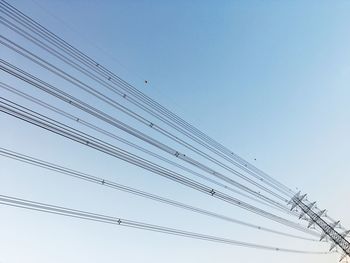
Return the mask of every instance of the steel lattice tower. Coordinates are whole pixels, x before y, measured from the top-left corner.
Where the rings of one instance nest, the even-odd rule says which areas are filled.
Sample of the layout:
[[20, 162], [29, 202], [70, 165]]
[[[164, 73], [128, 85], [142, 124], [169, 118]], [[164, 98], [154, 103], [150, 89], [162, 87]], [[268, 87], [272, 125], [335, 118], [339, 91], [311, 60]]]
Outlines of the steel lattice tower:
[[340, 261], [341, 261], [347, 257], [350, 257], [350, 242], [345, 238], [350, 231], [346, 231], [343, 233], [339, 233], [335, 228], [339, 225], [339, 221], [330, 224], [325, 221], [322, 217], [325, 213], [325, 209], [319, 212], [314, 212], [313, 209], [315, 206], [316, 201], [307, 205], [304, 201], [307, 194], [301, 195], [299, 191], [291, 200], [288, 204], [292, 204], [291, 210], [297, 207], [301, 208], [301, 213], [299, 219], [306, 215], [309, 219], [309, 223], [308, 227], [311, 227], [313, 225], [317, 225], [321, 229], [323, 233], [321, 236], [320, 240], [322, 240], [326, 237], [328, 237], [332, 244], [330, 248], [330, 251], [337, 247], [338, 247], [343, 251]]

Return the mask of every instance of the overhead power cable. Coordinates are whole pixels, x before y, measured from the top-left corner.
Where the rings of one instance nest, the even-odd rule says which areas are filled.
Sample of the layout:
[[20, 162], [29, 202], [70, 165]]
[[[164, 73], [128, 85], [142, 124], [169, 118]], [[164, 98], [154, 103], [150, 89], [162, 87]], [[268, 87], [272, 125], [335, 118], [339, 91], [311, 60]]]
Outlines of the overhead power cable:
[[[44, 39], [51, 44], [63, 50], [72, 57], [76, 59], [111, 82], [121, 87], [125, 91], [135, 98], [153, 109], [153, 111], [145, 107], [144, 110], [150, 113], [153, 112], [156, 117], [193, 140], [224, 158], [220, 153], [224, 153], [228, 157], [235, 161], [237, 165], [249, 172], [253, 171], [256, 174], [251, 174], [260, 180], [271, 183], [281, 188], [289, 194], [293, 192], [287, 187], [268, 175], [264, 173], [211, 138], [202, 132], [186, 122], [175, 114], [171, 112], [128, 83], [123, 80], [118, 76], [101, 65], [88, 56], [59, 37], [34, 20], [6, 2], [7, 1], [2, 1], [3, 8], [20, 22], [25, 27]], [[202, 144], [201, 142], [205, 142], [207, 145]], [[209, 145], [215, 148], [208, 148]], [[198, 142], [197, 138], [202, 140]], [[215, 151], [217, 148], [219, 152]], [[261, 177], [257, 177], [259, 174]]]
[[[0, 60], [0, 69], [16, 77], [41, 90], [73, 106], [88, 113], [89, 114], [100, 119], [105, 122], [134, 136], [150, 144], [191, 164], [198, 168], [202, 168], [203, 171], [209, 172], [206, 170], [197, 162], [166, 145], [131, 127], [111, 116], [74, 97], [28, 73], [1, 59]], [[230, 182], [240, 189], [249, 193], [284, 210], [289, 212], [289, 208], [282, 204], [265, 196], [260, 193], [245, 186], [235, 181]], [[211, 174], [220, 177], [220, 175], [213, 170]]]
[[[159, 119], [185, 135], [228, 161], [232, 162], [232, 160], [218, 151], [199, 140], [184, 130], [176, 126], [160, 115], [141, 104], [110, 84], [114, 82], [110, 76], [104, 76], [101, 80], [101, 78], [82, 67], [77, 63], [53, 49], [43, 42], [32, 36], [9, 21], [3, 18], [2, 23], [23, 36], [32, 42], [38, 45], [47, 51], [68, 64], [78, 70], [82, 73], [90, 77], [113, 92], [121, 96], [125, 99]], [[71, 47], [67, 48], [67, 46], [62, 49], [62, 43], [59, 45], [52, 40], [52, 34], [49, 33], [25, 16], [21, 16], [21, 13], [13, 9], [11, 11], [8, 6], [4, 9], [9, 9], [7, 12], [3, 10], [3, 12], [20, 24], [63, 51], [70, 56], [87, 66], [94, 71], [99, 71], [100, 69], [95, 64], [89, 65], [83, 62], [81, 56], [80, 57], [70, 51]], [[170, 133], [154, 123], [144, 123], [166, 136], [174, 140], [211, 161], [221, 166], [225, 169], [255, 185], [258, 183], [253, 180], [251, 180], [243, 174], [239, 174], [232, 172], [232, 168], [226, 165], [209, 155], [199, 150], [192, 145], [180, 139], [176, 136]], [[256, 174], [251, 172], [251, 170], [247, 169], [246, 164], [244, 166], [235, 162], [233, 164], [240, 166], [241, 169], [255, 177], [259, 182], [263, 182], [282, 193], [287, 194], [289, 198], [291, 193], [280, 187], [279, 187], [267, 180], [260, 177], [258, 178]], [[123, 81], [120, 83], [113, 83], [117, 85], [121, 88], [129, 87]], [[262, 190], [267, 190], [267, 188], [263, 188], [260, 184]], [[43, 36], [43, 32], [46, 32], [46, 36]], [[29, 27], [27, 23], [31, 24]]]
[[42, 115], [10, 101], [0, 97], [0, 111], [17, 118], [67, 138], [79, 143], [130, 163], [174, 181], [218, 199], [233, 205], [237, 206], [271, 220], [318, 237], [318, 233], [296, 223], [268, 212], [221, 192], [217, 190], [195, 181], [175, 172], [158, 165], [136, 155], [132, 154], [113, 145], [102, 141], [92, 136], [72, 128]]
[[157, 111], [170, 120], [182, 127], [202, 140], [213, 146], [221, 151], [231, 158], [232, 158], [245, 167], [255, 171], [258, 174], [270, 181], [284, 188], [288, 192], [293, 192], [288, 188], [273, 178], [264, 173], [214, 140], [179, 117], [165, 108], [155, 101], [122, 79], [82, 52], [68, 43], [64, 40], [31, 18], [24, 14], [14, 7], [9, 4], [5, 1], [3, 1], [7, 9], [29, 27], [29, 29], [42, 37], [46, 36], [46, 40], [52, 44], [63, 49], [78, 60], [86, 65], [88, 65], [95, 71], [101, 74], [103, 73], [105, 78], [118, 85], [122, 85], [122, 88], [127, 91], [136, 98]]
[[155, 201], [169, 205], [214, 218], [237, 224], [257, 230], [263, 231], [283, 236], [305, 240], [319, 242], [319, 240], [291, 234], [249, 223], [210, 211], [173, 200], [127, 186], [99, 177], [94, 176], [49, 162], [45, 161], [26, 155], [22, 154], [0, 147], [0, 155], [11, 159], [42, 168], [72, 177], [82, 180], [125, 192]]
[[245, 242], [224, 238], [192, 232], [171, 228], [135, 221], [125, 219], [117, 217], [109, 216], [87, 212], [80, 210], [65, 208], [60, 206], [56, 206], [13, 197], [2, 195], [0, 195], [0, 204], [24, 209], [54, 214], [64, 216], [87, 220], [134, 228], [146, 230], [179, 236], [208, 241], [232, 245], [244, 247], [282, 252], [305, 254], [327, 254], [330, 252], [316, 251], [311, 251], [291, 249], [275, 247], [252, 243]]
[[[18, 53], [53, 73], [61, 77], [77, 87], [94, 96], [109, 105], [125, 113], [129, 116], [154, 129], [171, 139], [192, 150], [207, 159], [210, 160], [226, 170], [266, 192], [272, 195], [282, 201], [286, 203], [290, 200], [269, 189], [234, 169], [213, 158], [196, 148], [173, 135], [140, 115], [117, 102], [113, 99], [92, 87], [86, 84], [41, 58], [10, 40], [0, 35], [0, 43]], [[189, 156], [184, 154], [177, 150], [169, 147], [165, 148], [159, 141], [153, 139], [153, 145], [182, 160], [195, 166], [209, 174], [237, 187], [244, 187], [236, 181], [216, 171], [204, 164], [195, 160]], [[45, 50], [51, 53], [56, 51], [48, 47], [44, 46]], [[98, 81], [101, 84], [109, 88], [108, 85]], [[255, 193], [250, 191], [250, 194], [256, 195], [256, 190]], [[75, 62], [70, 61], [66, 62], [71, 64]], [[124, 94], [118, 94], [125, 98]], [[250, 189], [246, 188], [247, 192]], [[264, 197], [262, 194], [260, 197]], [[81, 71], [80, 67], [78, 70]]]
[[[214, 170], [208, 169], [208, 167], [202, 166], [201, 166], [203, 169], [204, 170], [206, 169], [209, 173], [213, 174], [219, 178], [224, 180], [227, 182], [231, 183], [232, 181], [233, 180], [229, 179], [221, 174], [215, 172]], [[260, 187], [260, 184], [258, 184], [252, 180], [248, 179], [247, 181], [253, 183], [253, 184], [258, 186], [263, 190], [271, 194], [276, 196], [276, 194], [268, 189], [263, 187]], [[149, 126], [153, 127], [155, 125], [152, 123], [148, 123]], [[287, 201], [287, 199], [280, 198], [282, 199], [280, 200]], [[196, 162], [197, 166], [201, 164], [200, 163]], [[69, 75], [65, 73], [66, 76], [70, 76]], [[74, 80], [74, 78], [72, 77], [70, 78]], [[123, 97], [125, 97], [125, 94], [123, 94]], [[246, 179], [248, 177], [243, 177], [244, 178]], [[75, 80], [79, 82], [76, 78]], [[242, 174], [241, 173], [241, 178], [242, 178]], [[124, 110], [126, 109], [124, 106]], [[82, 82], [79, 83], [83, 84]], [[140, 117], [139, 114], [138, 117]], [[181, 155], [180, 153], [179, 155]], [[277, 197], [279, 197], [278, 195]], [[130, 114], [130, 111], [129, 112]]]
[[[262, 200], [253, 197], [219, 182], [208, 177], [198, 173], [188, 168], [170, 160], [160, 155], [146, 149], [138, 145], [120, 137], [85, 120], [49, 104], [15, 88], [11, 86], [4, 83], [0, 82], [0, 87], [8, 91], [34, 103], [41, 106], [62, 116], [89, 128], [100, 133], [120, 142], [124, 144], [165, 162], [184, 171], [188, 172], [193, 175], [200, 178], [212, 183], [232, 192], [240, 195], [253, 201], [283, 212], [286, 212], [286, 209], [282, 209], [276, 206], [274, 206]], [[292, 214], [296, 215], [296, 212], [287, 210], [288, 214]]]
[[[262, 200], [256, 199], [252, 197], [218, 182], [196, 172], [188, 168], [174, 162], [157, 154], [124, 139], [103, 129], [98, 127], [91, 123], [86, 121], [80, 117], [75, 116], [65, 111], [51, 105], [30, 95], [4, 83], [0, 82], [0, 87], [8, 91], [21, 97], [56, 113], [71, 120], [79, 123], [111, 138], [121, 142], [126, 145], [130, 146], [136, 149], [149, 155], [157, 158], [176, 167], [188, 172], [200, 178], [208, 181], [233, 192], [243, 196], [249, 199], [259, 203], [284, 212], [286, 211], [283, 209], [278, 209], [278, 207], [263, 202]], [[288, 210], [289, 214], [299, 215], [299, 213], [293, 210], [293, 211]]]
[[[8, 11], [13, 15], [17, 16], [22, 22], [24, 21], [33, 28], [42, 34], [47, 34], [48, 38], [50, 41], [60, 45], [65, 49], [74, 53], [69, 54], [75, 56], [85, 63], [90, 63], [90, 66], [97, 72], [105, 72], [105, 78], [115, 84], [116, 80], [118, 80], [125, 86], [121, 86], [122, 89], [152, 108], [159, 110], [160, 114], [167, 117], [170, 120], [177, 124], [181, 127], [185, 127], [185, 130], [189, 131], [196, 136], [210, 145], [237, 161], [241, 166], [242, 170], [246, 170], [253, 171], [254, 174], [248, 173], [254, 176], [260, 175], [259, 180], [265, 183], [267, 181], [279, 186], [284, 192], [289, 194], [294, 192], [286, 187], [285, 187], [275, 179], [264, 173], [229, 150], [209, 137], [168, 110], [138, 90], [134, 87], [127, 83], [83, 53], [66, 42], [53, 33], [49, 31], [44, 27], [9, 4], [5, 1], [0, 1], [0, 4], [5, 8], [2, 12], [6, 9]], [[327, 216], [333, 223], [335, 220]], [[193, 139], [184, 133], [189, 138]], [[163, 120], [162, 121], [170, 125]], [[214, 152], [211, 148], [212, 153]]]

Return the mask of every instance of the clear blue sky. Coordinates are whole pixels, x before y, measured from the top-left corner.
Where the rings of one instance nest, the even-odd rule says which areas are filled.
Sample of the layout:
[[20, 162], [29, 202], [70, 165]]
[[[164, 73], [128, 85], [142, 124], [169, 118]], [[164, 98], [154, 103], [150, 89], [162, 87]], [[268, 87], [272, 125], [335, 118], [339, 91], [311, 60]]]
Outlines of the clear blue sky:
[[[350, 1], [190, 1], [73, 1], [11, 0], [12, 4], [103, 64], [125, 79], [237, 153], [287, 185], [305, 191], [335, 218], [350, 226], [350, 214], [347, 208], [349, 177], [350, 135], [350, 15]], [[336, 262], [336, 256], [304, 256], [253, 250], [174, 237], [65, 218], [0, 207], [0, 263], [117, 262], [243, 262]], [[288, 247], [318, 249], [323, 247], [305, 242], [285, 239], [193, 214], [128, 195], [78, 181], [49, 172], [0, 158], [0, 193], [75, 208], [245, 241]], [[284, 229], [240, 210], [214, 201], [132, 166], [70, 142], [4, 115], [0, 113], [0, 146], [41, 158], [182, 201], [208, 208], [259, 224]], [[6, 49], [0, 48], [0, 56], [30, 68], [28, 63], [16, 57]], [[10, 81], [2, 73], [1, 81]], [[3, 96], [12, 97], [1, 89]]]

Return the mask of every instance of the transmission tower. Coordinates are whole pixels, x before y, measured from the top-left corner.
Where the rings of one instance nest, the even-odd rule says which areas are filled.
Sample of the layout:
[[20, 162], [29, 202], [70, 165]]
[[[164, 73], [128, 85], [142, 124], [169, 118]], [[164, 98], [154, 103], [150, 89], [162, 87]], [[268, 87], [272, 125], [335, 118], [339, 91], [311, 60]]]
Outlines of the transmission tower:
[[314, 211], [316, 207], [316, 201], [309, 204], [305, 202], [306, 198], [306, 194], [301, 195], [300, 190], [289, 202], [291, 205], [291, 211], [298, 207], [300, 208], [301, 212], [299, 219], [306, 217], [309, 221], [308, 229], [309, 228], [314, 225], [316, 225], [321, 229], [323, 233], [321, 234], [320, 241], [326, 238], [331, 242], [330, 252], [338, 247], [342, 250], [342, 254], [339, 261], [347, 260], [348, 257], [350, 257], [350, 242], [345, 238], [350, 232], [350, 230], [347, 230], [342, 233], [340, 233], [335, 229], [340, 226], [340, 221], [332, 223], [328, 223], [322, 218], [326, 215], [326, 210]]

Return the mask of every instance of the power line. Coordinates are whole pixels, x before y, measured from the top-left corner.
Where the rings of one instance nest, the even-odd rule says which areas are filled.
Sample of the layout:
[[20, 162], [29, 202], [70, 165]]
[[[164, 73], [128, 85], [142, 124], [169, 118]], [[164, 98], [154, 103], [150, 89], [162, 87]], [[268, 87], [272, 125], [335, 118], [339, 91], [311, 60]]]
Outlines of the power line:
[[[189, 134], [184, 131], [184, 129], [188, 131], [215, 148], [226, 154], [226, 155], [237, 162], [236, 165], [240, 165], [240, 169], [245, 169], [248, 173], [252, 171], [257, 174], [251, 174], [261, 181], [268, 181], [282, 188], [286, 193], [291, 194], [293, 191], [268, 175], [264, 173], [229, 150], [182, 119], [175, 114], [171, 112], [125, 81], [79, 50], [71, 45], [61, 38], [37, 22], [9, 4], [5, 1], [3, 1], [4, 5], [8, 12], [17, 17], [25, 27], [55, 46], [63, 50], [68, 54], [78, 60], [85, 65], [111, 82], [117, 85], [140, 101], [154, 109], [153, 113], [162, 121], [177, 130], [182, 126], [181, 132], [193, 140], [202, 145], [201, 143]], [[153, 111], [147, 111], [147, 108], [141, 108], [150, 113]], [[178, 124], [178, 126], [174, 128], [174, 123]], [[169, 124], [168, 119], [174, 122]], [[164, 115], [167, 119], [160, 117]], [[258, 175], [262, 176], [259, 178], [256, 177]], [[155, 113], [159, 111], [160, 115]], [[211, 151], [215, 152], [212, 147]], [[131, 101], [132, 103], [136, 103], [135, 101]], [[217, 151], [216, 154], [220, 155]]]
[[[216, 155], [233, 164], [248, 174], [254, 177], [258, 182], [222, 162], [158, 125], [150, 121], [141, 115], [109, 98], [101, 92], [87, 85], [78, 79], [28, 51], [25, 56], [46, 69], [68, 81], [72, 84], [81, 88], [92, 95], [162, 134], [228, 171], [236, 175], [264, 191], [285, 202], [288, 201], [281, 195], [290, 197], [294, 192], [273, 178], [258, 169], [177, 116], [93, 60], [52, 33], [42, 26], [7, 3], [1, 0], [0, 4], [2, 8], [0, 11], [11, 19], [18, 23], [63, 52], [59, 52], [3, 17], [0, 17], [1, 23], [87, 76], [116, 94], [120, 95], [125, 99], [205, 148]], [[283, 205], [249, 188], [214, 170], [210, 167], [193, 159], [131, 127], [119, 122], [119, 125], [124, 126], [123, 130], [137, 137], [210, 174], [251, 194], [280, 208], [285, 209]], [[91, 146], [91, 141], [84, 141], [87, 135], [71, 128], [54, 121], [32, 111], [19, 112], [19, 107], [3, 107], [4, 112], [11, 115], [81, 143]], [[119, 158], [156, 173], [167, 176], [193, 188], [208, 194], [207, 189], [203, 188], [198, 184], [191, 185], [194, 181], [187, 178], [173, 177], [177, 173], [122, 150], [118, 149]], [[109, 154], [107, 150], [116, 149], [103, 141], [101, 145], [95, 144], [93, 148]], [[245, 203], [245, 209], [251, 209], [277, 219], [284, 219]], [[211, 189], [210, 194], [222, 200], [232, 202], [232, 200]], [[12, 47], [8, 45], [11, 41], [3, 37], [2, 44], [19, 53], [13, 47], [22, 48], [12, 42]], [[116, 120], [109, 119], [108, 123], [116, 127]], [[74, 102], [67, 97], [62, 99], [70, 104]], [[99, 117], [108, 117], [105, 115], [99, 115], [95, 112], [92, 116]], [[96, 126], [94, 130], [104, 133], [102, 129]], [[239, 200], [235, 205], [242, 205]], [[83, 64], [86, 68], [82, 67], [79, 63]], [[82, 105], [77, 106], [83, 110]], [[123, 90], [118, 89], [116, 85]], [[93, 109], [89, 107], [85, 109]]]
[[207, 181], [215, 184], [225, 189], [259, 203], [289, 214], [298, 215], [293, 211], [288, 210], [290, 209], [283, 209], [279, 207], [270, 204], [259, 199], [253, 197], [219, 182], [196, 172], [190, 169], [172, 161], [164, 157], [146, 149], [136, 144], [122, 138], [83, 119], [58, 108], [49, 104], [15, 88], [11, 86], [4, 83], [0, 82], [0, 87], [8, 91], [21, 97], [45, 108], [82, 125], [118, 141], [124, 144], [132, 147], [142, 152], [154, 157], [167, 163], [171, 165]]
[[276, 251], [303, 254], [329, 254], [329, 252], [299, 250], [275, 247], [245, 242], [224, 238], [196, 233], [177, 229], [171, 228], [135, 221], [109, 216], [72, 209], [35, 202], [3, 195], [0, 195], [0, 204], [20, 208], [48, 213], [81, 219], [117, 225], [146, 230], [179, 236], [226, 244], [251, 248]]
[[[182, 119], [175, 114], [171, 112], [149, 97], [145, 94], [140, 91], [133, 86], [123, 80], [118, 76], [113, 73], [94, 60], [53, 33], [43, 26], [27, 16], [20, 12], [19, 12], [30, 25], [37, 29], [41, 32], [47, 35], [52, 42], [59, 46], [71, 51], [74, 56], [89, 64], [97, 72], [104, 73], [105, 78], [108, 78], [112, 76], [111, 81], [115, 81], [115, 79], [119, 81], [117, 84], [123, 84], [122, 88], [137, 98], [142, 101], [147, 105], [166, 116], [182, 127], [185, 127], [194, 134], [203, 139], [203, 141], [208, 141], [212, 143], [211, 145], [218, 145], [217, 149], [226, 147], [224, 147], [197, 129], [192, 126]], [[227, 156], [232, 157], [232, 156], [237, 157], [241, 161], [245, 161], [240, 164], [244, 164], [241, 168], [253, 166], [244, 160], [236, 155], [232, 152], [230, 150], [226, 149]], [[268, 181], [272, 181], [278, 185], [283, 186], [283, 185], [274, 179], [270, 177], [266, 174], [262, 174]], [[290, 193], [292, 192], [289, 188], [284, 186], [284, 188]], [[253, 167], [257, 172], [257, 168]], [[15, 12], [17, 10], [14, 8]]]
[[[183, 159], [198, 168], [203, 168], [200, 164], [184, 155], [180, 155], [177, 151], [166, 145], [131, 127], [111, 116], [74, 97], [51, 85], [1, 59], [0, 60], [0, 69], [16, 77], [41, 90], [79, 109], [84, 111], [93, 116], [98, 118], [107, 123], [132, 135], [168, 153]], [[231, 183], [237, 187], [249, 193], [286, 211], [290, 211], [287, 207], [265, 196], [260, 193], [245, 186], [237, 182], [233, 181]], [[211, 171], [214, 175], [219, 176], [215, 171]]]
[[84, 145], [125, 161], [174, 181], [218, 199], [252, 212], [274, 221], [312, 235], [317, 236], [319, 235], [317, 233], [298, 224], [273, 214], [242, 201], [203, 184], [197, 182], [184, 176], [144, 159], [96, 138], [58, 122], [10, 101], [1, 97], [0, 102], [0, 111], [52, 132]]
[[42, 168], [72, 177], [92, 183], [93, 183], [135, 195], [148, 199], [159, 202], [176, 207], [207, 216], [244, 226], [255, 229], [288, 237], [311, 241], [319, 242], [318, 240], [295, 235], [256, 225], [239, 220], [196, 207], [163, 197], [137, 189], [133, 188], [99, 177], [94, 176], [45, 161], [26, 155], [22, 154], [0, 147], [0, 155], [11, 159]]
[[[192, 150], [209, 160], [210, 160], [226, 170], [232, 173], [272, 195], [285, 202], [289, 201], [287, 199], [256, 182], [248, 177], [213, 158], [175, 136], [138, 114], [134, 112], [92, 87], [86, 84], [62, 70], [60, 69], [29, 51], [2, 36], [3, 41], [0, 42], [4, 45], [53, 73], [59, 76], [88, 93], [96, 97], [111, 106], [125, 113], [129, 116], [154, 129], [171, 139]], [[193, 165], [209, 174], [237, 187], [244, 187], [243, 185], [232, 179], [222, 174], [184, 154], [177, 150], [167, 146], [152, 138], [148, 138], [147, 142], [172, 155], [192, 165]], [[38, 44], [49, 52], [61, 59], [62, 59], [62, 55], [56, 56], [58, 55], [52, 52], [56, 52], [44, 44]], [[68, 60], [64, 57], [62, 60], [76, 68], [74, 62]], [[111, 86], [93, 78], [99, 83], [108, 88]], [[244, 189], [254, 195], [256, 195], [256, 191], [252, 191], [247, 187]], [[267, 200], [266, 196], [259, 194], [260, 198]], [[118, 94], [125, 98], [125, 94], [119, 92]], [[82, 73], [87, 74], [79, 68], [77, 68]]]
[[[7, 15], [25, 27], [55, 46], [62, 50], [67, 54], [105, 78], [103, 79], [93, 74], [65, 56], [49, 47], [45, 44], [34, 37], [29, 35], [8, 21], [5, 24], [20, 34], [65, 62], [96, 81], [110, 90], [121, 96], [125, 99], [161, 120], [203, 146], [217, 154], [228, 161], [232, 160], [206, 144], [192, 136], [191, 134], [176, 126], [162, 117], [128, 96], [109, 84], [112, 82], [130, 93], [130, 89], [136, 89], [110, 72], [84, 54], [61, 39], [51, 32], [16, 9], [9, 5], [4, 1], [6, 3]], [[152, 123], [152, 128], [157, 130], [170, 138], [170, 137], [213, 162], [224, 167], [227, 170], [256, 185], [257, 183], [240, 174], [236, 174], [232, 169], [189, 144], [174, 136], [160, 127]], [[244, 166], [234, 163], [246, 172], [254, 176], [261, 181], [282, 192], [290, 197], [290, 193], [284, 189], [276, 186], [276, 182], [273, 183], [269, 182], [273, 179], [264, 180], [262, 177], [257, 178], [255, 173], [253, 173], [248, 169], [246, 163]], [[116, 84], [114, 77], [118, 80]], [[110, 78], [112, 74], [114, 78]], [[17, 18], [13, 18], [14, 15]], [[267, 175], [264, 177], [268, 178]]]
[[[210, 171], [208, 172], [213, 172], [211, 171]], [[198, 166], [198, 163], [197, 164]]]

